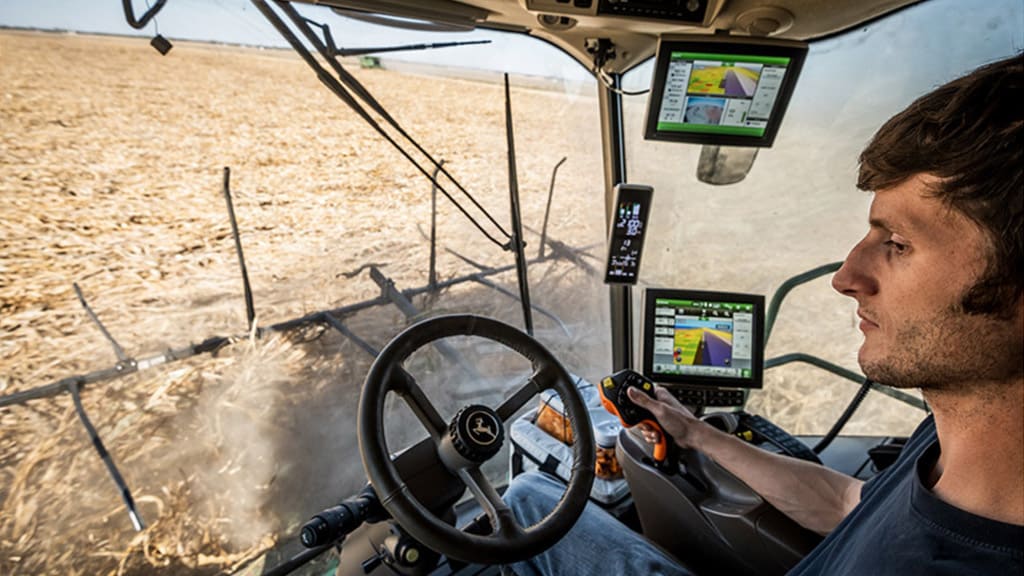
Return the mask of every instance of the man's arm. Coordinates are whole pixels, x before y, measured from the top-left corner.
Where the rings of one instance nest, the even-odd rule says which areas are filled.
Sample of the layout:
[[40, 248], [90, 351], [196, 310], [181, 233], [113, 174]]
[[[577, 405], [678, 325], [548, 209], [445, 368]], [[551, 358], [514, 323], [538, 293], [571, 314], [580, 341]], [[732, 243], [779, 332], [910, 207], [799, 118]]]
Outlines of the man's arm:
[[[748, 485], [770, 503], [802, 526], [820, 534], [827, 534], [859, 503], [862, 481], [817, 464], [768, 452], [721, 431], [697, 419], [666, 390], [657, 389], [657, 401], [631, 389], [627, 393], [635, 403], [651, 412], [665, 431], [684, 449], [698, 449]], [[640, 425], [647, 442], [656, 442], [658, 433], [646, 425]]]

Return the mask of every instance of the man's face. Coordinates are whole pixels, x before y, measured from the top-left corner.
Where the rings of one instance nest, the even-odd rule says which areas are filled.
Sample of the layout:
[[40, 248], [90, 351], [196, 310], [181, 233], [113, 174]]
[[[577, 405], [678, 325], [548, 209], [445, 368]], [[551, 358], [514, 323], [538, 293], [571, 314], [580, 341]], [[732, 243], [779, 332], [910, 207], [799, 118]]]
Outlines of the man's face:
[[989, 316], [964, 314], [960, 304], [964, 295], [983, 274], [991, 250], [982, 230], [968, 218], [929, 196], [927, 185], [935, 180], [927, 175], [918, 175], [899, 185], [876, 192], [871, 208], [868, 234], [854, 247], [832, 282], [834, 289], [857, 300], [864, 342], [859, 352], [859, 364], [870, 379], [894, 386], [938, 389], [955, 388], [964, 381], [991, 381], [1020, 376], [1022, 338], [1019, 318], [1005, 322]]

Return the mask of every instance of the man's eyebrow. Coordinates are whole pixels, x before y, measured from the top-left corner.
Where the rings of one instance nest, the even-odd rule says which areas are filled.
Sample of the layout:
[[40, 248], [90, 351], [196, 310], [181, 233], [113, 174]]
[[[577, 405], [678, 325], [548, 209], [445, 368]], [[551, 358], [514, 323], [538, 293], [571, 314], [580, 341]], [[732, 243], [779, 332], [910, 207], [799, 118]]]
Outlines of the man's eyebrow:
[[915, 232], [920, 230], [918, 223], [913, 218], [903, 219], [896, 221], [889, 220], [883, 217], [870, 217], [868, 221], [871, 228], [880, 228], [891, 232], [896, 231], [907, 233]]
[[868, 221], [870, 227], [875, 228], [880, 228], [891, 231], [893, 229], [893, 225], [887, 220], [883, 218], [877, 217], [871, 217]]

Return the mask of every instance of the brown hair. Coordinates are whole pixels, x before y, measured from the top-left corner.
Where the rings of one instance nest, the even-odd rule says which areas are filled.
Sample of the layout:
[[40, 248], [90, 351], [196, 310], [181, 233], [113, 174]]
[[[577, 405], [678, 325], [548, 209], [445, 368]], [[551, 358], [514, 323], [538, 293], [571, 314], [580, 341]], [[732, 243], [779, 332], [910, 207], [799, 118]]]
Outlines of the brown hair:
[[984, 275], [964, 296], [962, 306], [966, 312], [1010, 317], [1024, 292], [1024, 161], [1024, 107], [1024, 55], [1019, 55], [981, 67], [922, 96], [882, 126], [860, 156], [860, 171], [857, 186], [864, 190], [882, 190], [899, 184], [915, 174], [926, 173], [939, 177], [931, 192], [948, 206], [962, 213], [979, 225], [989, 238], [992, 248]]

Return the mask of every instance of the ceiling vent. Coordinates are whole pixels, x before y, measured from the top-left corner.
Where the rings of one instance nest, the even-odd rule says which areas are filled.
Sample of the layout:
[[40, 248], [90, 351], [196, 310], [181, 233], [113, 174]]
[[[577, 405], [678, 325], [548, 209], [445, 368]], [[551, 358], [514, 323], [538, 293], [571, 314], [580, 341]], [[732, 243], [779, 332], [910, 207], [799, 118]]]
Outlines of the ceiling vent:
[[783, 33], [793, 26], [794, 20], [793, 14], [782, 8], [770, 6], [763, 6], [744, 11], [736, 19], [733, 27], [733, 31], [741, 31], [753, 36], [770, 36]]

